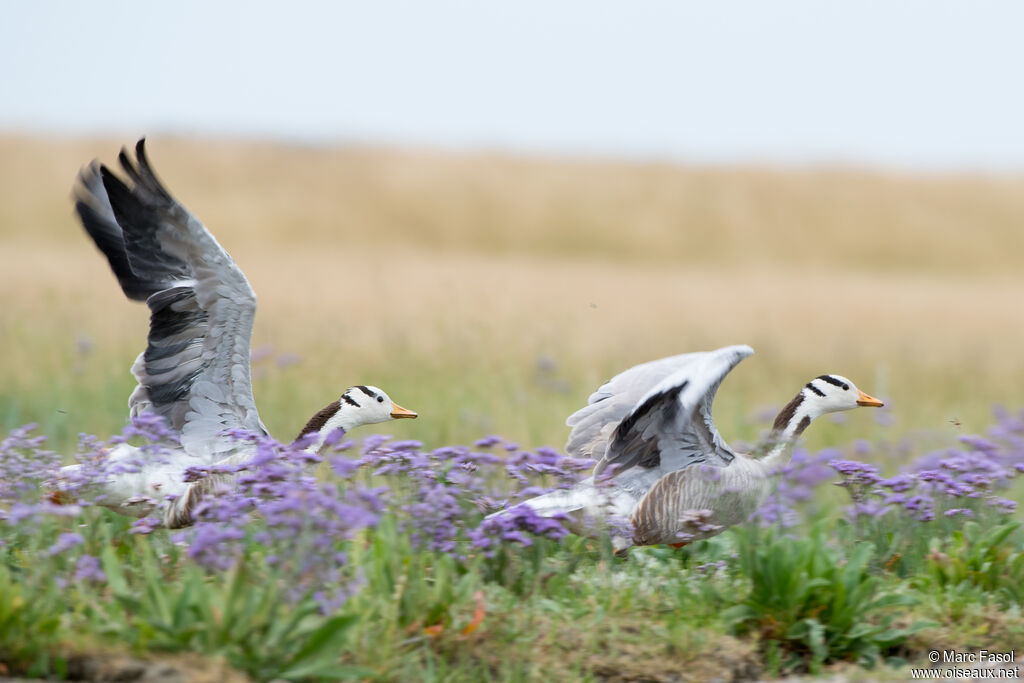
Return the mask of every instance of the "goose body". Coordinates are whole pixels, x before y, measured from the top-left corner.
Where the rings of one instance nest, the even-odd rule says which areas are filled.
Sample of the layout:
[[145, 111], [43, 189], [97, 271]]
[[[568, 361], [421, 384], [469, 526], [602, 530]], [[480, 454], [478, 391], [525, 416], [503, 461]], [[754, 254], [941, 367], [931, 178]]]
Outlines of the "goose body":
[[635, 366], [611, 379], [588, 398], [588, 405], [571, 415], [566, 424], [572, 428], [566, 448], [570, 455], [597, 459], [593, 475], [571, 487], [530, 499], [522, 503], [542, 515], [566, 514], [578, 522], [606, 518], [626, 523], [627, 532], [612, 534], [618, 550], [632, 545], [681, 544], [714, 535], [730, 526], [744, 522], [760, 507], [771, 492], [777, 475], [790, 456], [795, 441], [812, 420], [826, 413], [864, 406], [882, 406], [882, 402], [858, 390], [849, 380], [838, 375], [823, 375], [808, 382], [780, 413], [766, 442], [749, 454], [735, 452], [721, 438], [712, 419], [712, 404], [722, 380], [739, 362], [754, 352], [749, 346], [737, 345], [712, 351], [678, 355]]
[[[124, 149], [118, 157], [128, 182], [124, 182], [107, 167], [95, 161], [81, 171], [75, 193], [75, 208], [82, 225], [109, 264], [127, 298], [145, 302], [151, 311], [147, 347], [130, 368], [138, 384], [129, 399], [129, 416], [159, 415], [181, 444], [154, 456], [153, 450], [121, 444], [108, 453], [105, 479], [90, 486], [99, 503], [129, 515], [144, 517], [160, 507], [165, 525], [173, 527], [191, 523], [191, 510], [201, 494], [209, 490], [208, 482], [188, 483], [184, 479], [187, 468], [244, 462], [253, 453], [227, 432], [232, 429], [267, 435], [256, 407], [251, 387], [250, 346], [257, 299], [245, 275], [202, 223], [169, 194], [150, 167], [143, 140], [137, 142], [134, 161]], [[299, 436], [317, 432], [308, 450], [319, 450], [330, 431], [417, 415], [401, 407], [377, 387], [357, 386], [350, 389], [311, 418]], [[71, 479], [81, 466], [64, 467], [64, 475]]]

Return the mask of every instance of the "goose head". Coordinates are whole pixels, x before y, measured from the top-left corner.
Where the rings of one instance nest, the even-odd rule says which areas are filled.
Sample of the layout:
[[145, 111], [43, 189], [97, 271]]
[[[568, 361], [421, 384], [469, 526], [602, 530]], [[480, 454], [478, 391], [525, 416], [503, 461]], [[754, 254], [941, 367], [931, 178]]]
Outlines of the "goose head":
[[805, 404], [810, 412], [820, 415], [827, 413], [843, 411], [861, 407], [880, 407], [884, 405], [882, 401], [867, 394], [859, 389], [848, 379], [839, 375], [829, 374], [820, 376], [807, 383], [801, 392]]
[[344, 418], [344, 424], [339, 425], [347, 430], [357, 426], [385, 422], [393, 419], [416, 418], [417, 413], [397, 405], [383, 390], [373, 386], [357, 385], [346, 390], [339, 399], [338, 417]]
[[843, 411], [859, 407], [880, 407], [884, 405], [882, 401], [867, 394], [860, 390], [848, 379], [839, 375], [830, 374], [817, 377], [806, 384], [790, 403], [785, 406], [776, 418], [773, 428], [774, 432], [790, 439], [799, 436], [811, 421], [827, 413]]
[[310, 419], [300, 432], [297, 439], [312, 433], [319, 433], [319, 438], [309, 449], [317, 450], [321, 447], [326, 436], [338, 429], [342, 429], [346, 432], [363, 425], [386, 422], [393, 419], [416, 418], [418, 413], [400, 406], [396, 403], [382, 390], [374, 386], [358, 385], [349, 388], [338, 399], [322, 409]]

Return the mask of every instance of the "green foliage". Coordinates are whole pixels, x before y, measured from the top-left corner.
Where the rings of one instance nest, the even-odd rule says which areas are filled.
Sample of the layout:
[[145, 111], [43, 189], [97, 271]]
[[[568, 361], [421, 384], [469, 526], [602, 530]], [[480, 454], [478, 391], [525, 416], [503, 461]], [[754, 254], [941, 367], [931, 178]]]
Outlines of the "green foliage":
[[121, 608], [119, 628], [121, 637], [130, 636], [138, 650], [197, 652], [226, 658], [228, 662], [258, 679], [343, 679], [363, 677], [372, 672], [360, 667], [344, 665], [339, 660], [350, 630], [359, 619], [354, 613], [324, 617], [316, 603], [307, 597], [294, 605], [284, 598], [284, 587], [270, 577], [255, 577], [243, 562], [224, 575], [210, 575], [191, 564], [172, 567], [176, 576], [167, 577], [147, 539], [140, 539], [135, 548], [136, 576], [131, 577], [122, 568], [123, 559], [109, 546], [102, 554], [102, 565], [117, 605]]
[[64, 667], [63, 658], [55, 655], [56, 647], [67, 634], [63, 631], [60, 616], [62, 609], [60, 592], [51, 581], [42, 586], [37, 582], [30, 582], [0, 563], [0, 662], [10, 670], [22, 671], [29, 675], [42, 676], [52, 673], [60, 673]]
[[913, 581], [917, 587], [945, 590], [953, 587], [974, 586], [996, 595], [1003, 606], [1024, 603], [1024, 553], [1006, 541], [1021, 527], [1021, 522], [1006, 522], [986, 530], [975, 522], [968, 522], [948, 538], [930, 537], [930, 551], [926, 557], [926, 569]]
[[726, 611], [725, 618], [738, 633], [757, 632], [770, 653], [774, 653], [781, 670], [819, 669], [823, 664], [840, 660], [853, 660], [862, 665], [871, 665], [894, 650], [912, 634], [929, 625], [921, 621], [906, 627], [894, 625], [892, 607], [913, 605], [915, 601], [908, 593], [895, 589], [884, 590], [881, 578], [870, 573], [872, 545], [860, 542], [844, 555], [827, 543], [819, 525], [806, 537], [797, 539], [755, 529], [737, 529], [739, 560], [743, 573], [750, 581], [750, 591], [740, 604]]
[[439, 625], [446, 627], [451, 625], [451, 612], [453, 605], [467, 601], [480, 584], [478, 575], [446, 554], [414, 550], [407, 535], [398, 530], [393, 517], [387, 516], [382, 524], [370, 534], [371, 538], [364, 549], [353, 547], [352, 558], [362, 566], [367, 583], [365, 590], [353, 599], [354, 609], [375, 623], [388, 629], [392, 637], [422, 627]]

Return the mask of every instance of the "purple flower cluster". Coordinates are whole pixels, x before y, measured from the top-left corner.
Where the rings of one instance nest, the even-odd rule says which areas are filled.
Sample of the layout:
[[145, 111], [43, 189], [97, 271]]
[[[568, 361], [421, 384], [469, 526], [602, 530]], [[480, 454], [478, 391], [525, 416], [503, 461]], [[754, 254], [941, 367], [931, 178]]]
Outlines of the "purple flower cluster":
[[[559, 517], [539, 517], [525, 508], [481, 523], [481, 516], [522, 498], [572, 484], [593, 467], [593, 461], [569, 458], [548, 447], [527, 451], [494, 435], [480, 440], [474, 448], [459, 446], [425, 450], [418, 441], [393, 441], [381, 436], [368, 436], [357, 453], [341, 431], [328, 436], [325, 457], [306, 451], [310, 438], [287, 446], [268, 437], [236, 430], [227, 434], [248, 457], [239, 464], [188, 468], [182, 480], [204, 491], [192, 514], [194, 526], [169, 534], [169, 540], [183, 548], [185, 557], [213, 571], [224, 571], [251, 557], [258, 557], [292, 588], [296, 598], [314, 593], [326, 608], [338, 605], [360, 581], [356, 571], [347, 569], [348, 544], [362, 532], [373, 530], [386, 514], [417, 548], [463, 557], [478, 552], [491, 553], [500, 541], [529, 545], [533, 536], [560, 539], [567, 533]], [[32, 426], [13, 431], [0, 446], [0, 528], [26, 534], [31, 525], [77, 516], [100, 499], [98, 483], [166, 460], [178, 441], [161, 418], [147, 414], [134, 419], [121, 434], [105, 442], [89, 436], [80, 437], [74, 468], [61, 470], [60, 456], [43, 448], [46, 438], [32, 435]], [[66, 523], [48, 527], [53, 535], [47, 555], [70, 557], [67, 566], [80, 581], [104, 582], [103, 572], [80, 534], [68, 531]], [[130, 533], [146, 536], [162, 530], [162, 508], [176, 497], [137, 501], [153, 512], [131, 524]], [[328, 467], [315, 477], [314, 470], [326, 458]], [[12, 537], [4, 532], [0, 545]]]
[[972, 435], [960, 437], [960, 448], [949, 448], [927, 453], [914, 459], [911, 453], [912, 442], [901, 442], [894, 454], [898, 460], [910, 460], [904, 471], [887, 478], [883, 476], [878, 465], [859, 459], [870, 457], [876, 448], [869, 441], [857, 440], [851, 449], [858, 459], [847, 459], [838, 449], [828, 448], [813, 455], [798, 447], [789, 463], [782, 469], [778, 487], [751, 519], [763, 526], [793, 527], [802, 520], [795, 507], [812, 499], [818, 486], [840, 474], [838, 484], [848, 492], [851, 502], [846, 514], [853, 519], [879, 518], [891, 514], [901, 514], [915, 521], [928, 522], [939, 516], [949, 519], [969, 518], [985, 512], [1010, 513], [1016, 509], [1016, 502], [998, 495], [1019, 472], [1024, 472], [1024, 410], [1015, 416], [996, 408], [997, 421], [986, 437]]
[[422, 443], [410, 441], [388, 443], [383, 440], [368, 440], [364, 444], [362, 457], [356, 462], [357, 468], [369, 470], [378, 479], [394, 482], [389, 491], [388, 502], [401, 511], [400, 529], [410, 534], [414, 546], [449, 553], [455, 553], [460, 530], [464, 523], [461, 498], [467, 495], [479, 494], [485, 484], [478, 473], [482, 467], [495, 464], [501, 459], [491, 454], [474, 452], [467, 448], [448, 447], [429, 452], [421, 452]]
[[[77, 464], [71, 468], [60, 468], [59, 457], [54, 461], [48, 476], [42, 483], [42, 488], [55, 492], [55, 497], [65, 503], [72, 501], [85, 507], [103, 501], [103, 496], [97, 492], [97, 484], [117, 476], [141, 471], [145, 466], [170, 462], [172, 450], [179, 448], [180, 444], [177, 434], [170, 429], [163, 418], [151, 413], [143, 413], [130, 421], [121, 433], [104, 442], [94, 436], [83, 434], [79, 436], [78, 446], [74, 455]], [[145, 498], [139, 498], [135, 502], [150, 505], [159, 502]]]
[[198, 482], [209, 476], [210, 490], [194, 509], [195, 526], [173, 534], [172, 540], [187, 547], [187, 557], [212, 570], [227, 570], [247, 556], [256, 553], [263, 555], [281, 579], [287, 581], [294, 598], [316, 593], [325, 608], [339, 605], [352, 587], [347, 585], [343, 574], [346, 563], [345, 544], [363, 530], [375, 527], [385, 506], [382, 496], [385, 489], [371, 489], [352, 482], [320, 480], [309, 469], [323, 461], [320, 456], [302, 450], [303, 443], [284, 445], [266, 436], [238, 432], [231, 435], [253, 454], [248, 460], [238, 465], [210, 467], [208, 473], [199, 471], [190, 473]]
[[786, 528], [798, 525], [800, 518], [795, 506], [811, 500], [814, 496], [818, 486], [834, 477], [834, 471], [827, 465], [839, 452], [835, 449], [825, 449], [813, 455], [804, 449], [798, 447], [794, 452], [790, 462], [782, 468], [779, 482], [775, 490], [752, 517], [761, 527], [777, 526]]
[[569, 518], [563, 514], [557, 514], [553, 516], [542, 516], [527, 505], [518, 505], [500, 514], [485, 520], [476, 528], [470, 531], [469, 536], [474, 547], [482, 551], [488, 556], [492, 556], [501, 543], [512, 542], [527, 546], [532, 544], [532, 536], [546, 537], [558, 541], [569, 533], [561, 523]]
[[32, 423], [14, 430], [0, 442], [0, 503], [22, 502], [33, 497], [39, 489], [42, 482], [49, 480], [60, 465], [60, 455], [44, 448], [47, 438], [43, 436], [30, 436], [37, 426]]
[[990, 430], [992, 438], [970, 435], [960, 437], [961, 448], [948, 448], [928, 453], [914, 460], [905, 471], [888, 478], [881, 477], [877, 466], [863, 462], [837, 459], [828, 464], [842, 476], [839, 485], [847, 489], [853, 503], [848, 512], [852, 518], [881, 517], [890, 514], [901, 514], [920, 522], [933, 521], [939, 513], [946, 518], [971, 517], [986, 510], [1006, 514], [1016, 511], [1016, 503], [999, 495], [999, 491], [1006, 488], [1018, 472], [1024, 471], [1024, 412], [1014, 417], [1003, 411], [997, 411], [997, 425]]
[[[385, 518], [418, 549], [462, 558], [495, 554], [503, 545], [530, 546], [536, 537], [559, 540], [568, 534], [566, 516], [542, 516], [521, 503], [524, 499], [574, 484], [591, 470], [594, 461], [568, 457], [551, 448], [523, 449], [496, 436], [483, 437], [472, 446], [450, 446], [429, 450], [418, 441], [394, 441], [382, 436], [366, 437], [359, 448], [340, 431], [329, 435], [322, 456], [306, 451], [311, 439], [287, 445], [261, 435], [238, 431], [229, 434], [248, 458], [236, 465], [191, 468], [183, 477], [207, 491], [193, 511], [195, 526], [163, 536], [159, 512], [164, 501], [150, 501], [155, 515], [136, 521], [129, 531], [180, 545], [183, 552], [175, 554], [217, 573], [243, 562], [258, 562], [291, 589], [295, 600], [313, 594], [326, 611], [340, 605], [362, 582], [358, 570], [348, 564], [354, 544], [381, 532], [380, 522]], [[904, 516], [915, 521], [950, 520], [954, 523], [984, 514], [1008, 514], [1017, 506], [1001, 492], [1024, 467], [1024, 414], [1003, 414], [987, 435], [962, 438], [959, 447], [929, 453], [914, 460], [902, 472], [886, 478], [878, 466], [828, 448], [813, 454], [799, 448], [783, 471], [778, 488], [754, 518], [761, 524], [794, 525], [799, 519], [795, 507], [812, 500], [822, 483], [836, 478], [852, 499], [849, 514], [856, 519]], [[92, 502], [90, 484], [163, 458], [177, 441], [161, 419], [143, 415], [107, 443], [85, 435], [79, 440], [77, 469], [59, 473], [60, 459], [30, 427], [14, 430], [0, 445], [0, 545], [29, 537], [36, 525], [47, 534], [38, 554], [83, 583], [106, 581], [85, 530], [71, 524]], [[680, 541], [717, 531], [707, 514], [695, 510]], [[862, 441], [851, 449], [856, 458], [870, 457], [874, 446]], [[47, 496], [59, 478], [59, 506]], [[481, 520], [485, 514], [509, 507], [503, 514]], [[118, 448], [127, 442], [140, 450]]]
[[356, 468], [370, 470], [377, 477], [385, 477], [392, 482], [388, 503], [401, 512], [401, 527], [418, 547], [463, 556], [461, 549], [467, 540], [473, 548], [488, 550], [493, 546], [488, 539], [498, 534], [509, 540], [523, 542], [525, 533], [555, 537], [551, 525], [562, 527], [554, 518], [542, 523], [537, 520], [506, 521], [514, 526], [506, 529], [489, 520], [476, 529], [470, 528], [471, 513], [481, 513], [505, 507], [508, 501], [500, 499], [499, 491], [507, 490], [507, 486], [496, 487], [495, 476], [501, 471], [521, 488], [512, 496], [517, 500], [546, 492], [555, 486], [570, 486], [593, 466], [593, 461], [567, 457], [546, 446], [526, 452], [494, 435], [475, 442], [478, 449], [500, 448], [504, 455], [462, 446], [441, 447], [430, 452], [422, 451], [420, 442], [386, 442], [380, 439], [367, 440]]
[[100, 566], [100, 559], [87, 553], [79, 556], [77, 561], [73, 578], [77, 581], [105, 583], [107, 578]]
[[62, 533], [54, 544], [48, 549], [48, 554], [52, 556], [61, 554], [84, 543], [84, 539], [79, 533]]
[[[593, 468], [595, 460], [568, 457], [549, 447], [541, 447], [532, 452], [518, 449], [516, 444], [506, 444], [505, 449], [510, 452], [504, 461], [504, 468], [507, 475], [524, 487], [535, 484], [539, 475], [541, 484], [546, 484], [554, 488], [570, 486], [579, 480], [581, 472], [586, 472]], [[515, 496], [519, 499], [536, 495], [532, 490], [524, 495], [521, 491]]]
[[[258, 549], [281, 575], [288, 575], [297, 597], [314, 591], [325, 608], [338, 605], [353, 587], [354, 575], [345, 580], [346, 543], [362, 530], [374, 529], [384, 514], [393, 515], [400, 531], [407, 534], [414, 547], [463, 557], [474, 550], [491, 553], [496, 539], [529, 545], [531, 535], [559, 539], [567, 533], [558, 517], [544, 518], [522, 511], [478, 524], [479, 514], [495, 506], [495, 480], [499, 473], [538, 493], [548, 490], [536, 484], [569, 485], [592, 467], [592, 461], [568, 458], [547, 447], [530, 452], [491, 436], [483, 447], [501, 446], [502, 455], [461, 446], [425, 450], [419, 441], [392, 441], [378, 434], [366, 438], [358, 455], [348, 453], [353, 444], [336, 435], [333, 451], [326, 456], [333, 476], [317, 478], [309, 470], [324, 458], [302, 450], [303, 442], [285, 446], [268, 437], [238, 432], [232, 436], [253, 453], [242, 465], [196, 469], [187, 475], [198, 482], [208, 478], [212, 489], [195, 508], [196, 525], [172, 537], [187, 548], [188, 557], [213, 570], [225, 570]], [[140, 533], [151, 527], [146, 520], [139, 520]]]

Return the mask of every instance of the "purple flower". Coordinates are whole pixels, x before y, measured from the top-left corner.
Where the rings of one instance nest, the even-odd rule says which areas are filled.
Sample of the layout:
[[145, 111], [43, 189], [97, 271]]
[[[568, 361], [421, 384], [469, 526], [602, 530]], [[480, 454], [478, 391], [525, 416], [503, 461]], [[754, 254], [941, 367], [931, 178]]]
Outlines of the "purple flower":
[[339, 427], [330, 431], [325, 437], [324, 444], [326, 446], [334, 446], [336, 450], [344, 450], [343, 445], [346, 449], [351, 446], [351, 441], [347, 447], [342, 441], [346, 434], [344, 429]]
[[995, 508], [1001, 513], [1010, 514], [1017, 510], [1017, 504], [1015, 501], [1003, 498], [994, 498], [989, 501], [989, 505]]
[[894, 493], [900, 493], [905, 492], [913, 488], [916, 482], [913, 476], [906, 474], [900, 474], [887, 479], [883, 479], [878, 482], [880, 486], [891, 489]]
[[989, 454], [996, 454], [1001, 450], [999, 446], [993, 442], [976, 435], [961, 435], [959, 438], [960, 441], [976, 450]]
[[905, 510], [911, 512], [913, 518], [919, 521], [930, 521], [934, 519], [934, 501], [931, 497], [924, 495], [915, 495], [906, 501], [903, 506]]
[[87, 554], [83, 554], [78, 559], [73, 577], [75, 580], [87, 582], [106, 582], [106, 576], [100, 567], [100, 562], [98, 558]]
[[34, 423], [12, 430], [7, 437], [0, 441], [0, 503], [8, 502], [26, 502], [37, 499], [41, 482], [53, 481], [61, 463], [60, 456], [56, 453], [43, 448], [46, 441], [46, 436], [30, 436], [36, 427]]
[[135, 534], [147, 535], [151, 533], [162, 526], [162, 521], [154, 517], [145, 517], [134, 522], [131, 526], [130, 533]]
[[329, 461], [333, 472], [340, 477], [347, 479], [354, 475], [358, 471], [360, 464], [358, 461], [342, 455], [335, 455], [330, 457]]
[[244, 532], [240, 529], [223, 524], [208, 523], [196, 525], [187, 553], [189, 557], [210, 568], [224, 570], [228, 569], [234, 565], [237, 559], [241, 554], [241, 547], [239, 543], [244, 537]]
[[778, 493], [769, 496], [765, 503], [755, 512], [751, 519], [757, 522], [760, 527], [766, 528], [777, 524], [784, 528], [795, 526], [800, 520], [795, 510], [782, 501]]
[[51, 556], [61, 554], [70, 549], [84, 543], [84, 539], [80, 534], [74, 533], [62, 533], [54, 544], [48, 549], [47, 554]]
[[862, 502], [856, 503], [847, 510], [848, 517], [855, 518], [875, 518], [883, 516], [891, 510], [890, 506], [878, 501], [874, 499], [870, 499]]
[[518, 505], [484, 521], [475, 529], [470, 532], [470, 538], [473, 546], [484, 551], [487, 556], [492, 555], [497, 540], [517, 543], [527, 547], [532, 544], [531, 536], [543, 536], [555, 540], [559, 540], [569, 533], [560, 523], [568, 517], [561, 513], [551, 516], [542, 516], [530, 507], [525, 505]]
[[878, 483], [880, 479], [877, 466], [862, 462], [838, 459], [829, 460], [829, 465], [843, 476], [859, 483]]
[[869, 496], [874, 495], [877, 491], [877, 486], [882, 479], [879, 475], [877, 466], [862, 462], [840, 459], [831, 459], [828, 464], [842, 476], [841, 481], [836, 484], [846, 488], [848, 493], [855, 504], [860, 504], [865, 502]]
[[185, 470], [182, 480], [187, 483], [190, 483], [204, 479], [209, 476], [211, 470], [207, 467], [197, 466], [188, 466]]

